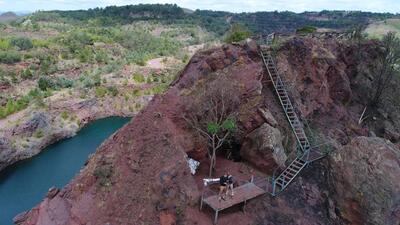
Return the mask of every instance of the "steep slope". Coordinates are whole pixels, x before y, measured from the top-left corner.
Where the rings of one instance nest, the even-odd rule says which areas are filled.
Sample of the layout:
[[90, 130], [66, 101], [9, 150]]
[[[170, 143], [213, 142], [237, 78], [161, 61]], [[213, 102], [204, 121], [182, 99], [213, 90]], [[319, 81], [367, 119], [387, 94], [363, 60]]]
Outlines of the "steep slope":
[[[240, 81], [243, 86], [241, 93], [247, 99], [256, 99], [261, 93], [262, 66], [257, 56], [257, 47], [254, 45], [243, 48], [236, 46], [228, 46], [199, 54], [194, 57], [174, 85], [162, 96], [155, 97], [144, 110], [135, 117], [133, 121], [107, 140], [100, 148], [79, 176], [74, 179], [68, 186], [54, 196], [48, 198], [27, 214], [19, 216], [16, 221], [25, 221], [21, 224], [83, 224], [89, 222], [95, 224], [158, 224], [160, 213], [185, 215], [185, 208], [192, 206], [198, 201], [199, 191], [186, 161], [186, 152], [191, 152], [200, 149], [203, 144], [193, 145], [197, 142], [192, 133], [186, 130], [186, 125], [181, 113], [184, 109], [182, 98], [182, 92], [192, 87], [201, 79], [207, 79], [213, 72], [231, 68], [230, 78]], [[248, 116], [244, 116], [242, 123], [246, 122]], [[254, 93], [254, 97], [246, 96]]]
[[[274, 148], [266, 147], [270, 144], [284, 147], [290, 159], [294, 146], [294, 141], [290, 130], [267, 79], [254, 41], [239, 45], [227, 45], [196, 54], [164, 95], [155, 97], [131, 122], [106, 141], [74, 180], [62, 190], [50, 192], [43, 202], [33, 209], [14, 218], [17, 224], [174, 224], [211, 224], [210, 212], [199, 212], [197, 203], [201, 192], [201, 179], [206, 175], [200, 171], [198, 176], [191, 176], [186, 159], [187, 155], [206, 163], [205, 140], [198, 138], [195, 132], [188, 128], [181, 114], [186, 110], [184, 98], [196, 97], [187, 93], [193, 93], [203, 84], [219, 78], [224, 74], [241, 85], [237, 90], [242, 101], [237, 110], [239, 114], [238, 124], [240, 131], [235, 137], [237, 143], [242, 144], [241, 153], [248, 162], [234, 164], [243, 167], [257, 166], [270, 175], [281, 159], [271, 162], [274, 152]], [[310, 125], [318, 135], [319, 141], [329, 141], [331, 147], [337, 149], [333, 158], [329, 157], [310, 166], [278, 197], [264, 196], [254, 200], [248, 205], [246, 215], [234, 209], [222, 216], [219, 224], [241, 223], [246, 224], [358, 224], [369, 223], [397, 225], [400, 220], [398, 182], [383, 182], [379, 188], [390, 190], [382, 200], [372, 190], [376, 190], [376, 186], [365, 186], [371, 190], [357, 190], [359, 178], [372, 172], [375, 176], [384, 172], [386, 177], [395, 177], [399, 172], [397, 153], [380, 153], [372, 150], [378, 145], [388, 151], [400, 152], [396, 146], [368, 137], [356, 139], [361, 135], [367, 136], [375, 128], [374, 123], [356, 123], [366, 101], [363, 92], [371, 88], [364, 78], [370, 76], [366, 70], [362, 73], [354, 68], [368, 68], [374, 65], [376, 56], [379, 52], [379, 42], [369, 42], [361, 46], [363, 54], [362, 61], [355, 57], [358, 47], [351, 43], [332, 40], [320, 41], [315, 39], [295, 38], [285, 42], [278, 52], [278, 66], [289, 86], [291, 95], [302, 117], [309, 120]], [[369, 156], [374, 153], [383, 160], [392, 163], [392, 167], [376, 166], [369, 167], [369, 160], [358, 160]], [[376, 220], [369, 220], [378, 211], [375, 206], [368, 207], [368, 201], [378, 205], [384, 202], [387, 196], [393, 196], [393, 202], [380, 209], [383, 216]], [[265, 143], [256, 143], [254, 138], [258, 139], [267, 128], [273, 138], [263, 138]], [[362, 144], [360, 148], [352, 148], [358, 143], [377, 143], [376, 145]], [[256, 156], [248, 152], [262, 149], [262, 153]], [[352, 150], [359, 153], [341, 156]], [[356, 160], [360, 163], [346, 162]], [[344, 195], [342, 190], [349, 190]]]

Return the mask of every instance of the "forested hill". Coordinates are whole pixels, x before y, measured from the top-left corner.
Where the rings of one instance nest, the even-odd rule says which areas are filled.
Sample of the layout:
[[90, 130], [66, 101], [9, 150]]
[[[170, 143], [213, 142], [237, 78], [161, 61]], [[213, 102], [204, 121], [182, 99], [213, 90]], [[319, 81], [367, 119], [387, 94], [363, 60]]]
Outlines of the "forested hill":
[[343, 30], [352, 29], [357, 26], [365, 26], [371, 22], [391, 18], [400, 17], [398, 14], [382, 13], [376, 13], [356, 11], [329, 11], [313, 12], [295, 13], [286, 11], [282, 12], [272, 11], [249, 13], [235, 13], [205, 10], [188, 11], [174, 4], [138, 4], [140, 5], [117, 6], [111, 6], [103, 8], [96, 8], [87, 10], [65, 11], [57, 11], [37, 12], [31, 17], [37, 21], [46, 21], [53, 20], [81, 23], [89, 22], [104, 26], [111, 26], [117, 24], [126, 24], [140, 20], [155, 20], [164, 22], [169, 24], [174, 23], [197, 24], [217, 34], [222, 35], [229, 29], [231, 23], [240, 23], [244, 25], [253, 33], [288, 32], [292, 32], [301, 27], [306, 26], [314, 26], [320, 28], [336, 29]]
[[326, 11], [314, 12], [295, 13], [287, 11], [283, 12], [265, 12], [247, 13], [235, 14], [232, 21], [242, 23], [254, 33], [261, 33], [282, 32], [280, 33], [292, 32], [299, 28], [306, 26], [312, 26], [320, 28], [337, 29], [342, 30], [353, 29], [358, 26], [365, 26], [373, 21], [382, 20], [395, 17], [400, 15], [396, 15], [388, 13], [376, 13], [356, 11]]

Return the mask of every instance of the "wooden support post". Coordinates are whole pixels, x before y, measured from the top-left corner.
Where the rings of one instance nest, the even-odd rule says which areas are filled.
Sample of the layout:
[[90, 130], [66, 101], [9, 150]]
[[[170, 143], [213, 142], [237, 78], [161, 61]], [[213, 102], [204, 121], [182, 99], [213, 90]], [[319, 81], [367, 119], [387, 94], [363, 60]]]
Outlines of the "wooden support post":
[[219, 210], [216, 210], [215, 212], [214, 225], [218, 224], [217, 223], [218, 218], [218, 214]]
[[245, 207], [247, 202], [246, 198], [244, 201], [243, 207], [242, 210], [244, 214], [245, 212]]
[[201, 197], [200, 208], [200, 212], [202, 209], [204, 197], [204, 192]]

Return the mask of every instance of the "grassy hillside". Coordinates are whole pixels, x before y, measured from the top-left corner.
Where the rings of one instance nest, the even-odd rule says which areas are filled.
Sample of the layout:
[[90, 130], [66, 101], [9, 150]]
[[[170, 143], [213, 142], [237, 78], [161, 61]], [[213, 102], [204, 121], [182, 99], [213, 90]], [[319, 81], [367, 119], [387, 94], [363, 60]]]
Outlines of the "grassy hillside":
[[[298, 28], [307, 25], [318, 27], [345, 30], [361, 25], [367, 25], [369, 21], [386, 19], [384, 22], [375, 23], [377, 28], [371, 33], [379, 35], [380, 30], [399, 29], [399, 20], [392, 14], [336, 11], [308, 12], [298, 14], [290, 12], [263, 12], [238, 14], [218, 11], [200, 10], [193, 11], [181, 8], [176, 5], [145, 5], [142, 4], [118, 7], [114, 6], [87, 10], [65, 11], [41, 11], [9, 23], [0, 23], [0, 96], [0, 119], [24, 109], [33, 104], [41, 105], [41, 100], [62, 91], [77, 91], [82, 98], [101, 97], [105, 95], [127, 95], [121, 91], [129, 84], [146, 83], [150, 85], [144, 86], [147, 94], [158, 93], [166, 87], [180, 68], [184, 66], [190, 56], [197, 50], [222, 39], [234, 23], [242, 24], [254, 34], [274, 32], [293, 32]], [[160, 77], [153, 76], [153, 70], [149, 66], [149, 61], [154, 59], [159, 60], [153, 63], [165, 70]], [[15, 14], [7, 13], [4, 17], [16, 16]], [[144, 94], [144, 89], [132, 95]]]
[[380, 38], [382, 37], [389, 32], [396, 32], [399, 36], [400, 38], [400, 19], [386, 19], [388, 20], [378, 21], [376, 22], [371, 24], [367, 27], [365, 31], [368, 35], [369, 37], [374, 38]]
[[81, 20], [63, 17], [61, 12], [39, 12], [16, 22], [0, 26], [0, 119], [17, 112], [23, 110], [32, 105], [36, 107], [43, 107], [43, 100], [57, 94], [66, 92], [84, 99], [94, 97], [100, 99], [106, 96], [122, 96], [126, 99], [133, 98], [143, 95], [152, 95], [162, 92], [177, 73], [186, 63], [195, 50], [204, 47], [216, 40], [215, 35], [196, 25], [187, 23], [166, 23], [155, 20], [135, 20], [128, 23], [113, 22], [113, 26], [100, 25], [96, 19]]

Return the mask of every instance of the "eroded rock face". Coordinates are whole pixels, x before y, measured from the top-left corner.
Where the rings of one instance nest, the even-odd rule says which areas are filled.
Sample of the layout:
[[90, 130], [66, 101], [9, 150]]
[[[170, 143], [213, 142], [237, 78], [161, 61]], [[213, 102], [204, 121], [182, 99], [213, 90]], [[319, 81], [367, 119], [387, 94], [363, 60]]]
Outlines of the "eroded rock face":
[[352, 141], [341, 150], [334, 153], [330, 159], [331, 173], [330, 179], [332, 183], [334, 201], [336, 201], [340, 216], [351, 224], [369, 224], [377, 225], [400, 224], [400, 218], [400, 150], [391, 143], [380, 138], [362, 137], [358, 137], [351, 140]]
[[[186, 162], [186, 155], [197, 160], [205, 159], [207, 143], [190, 130], [181, 116], [185, 109], [182, 96], [201, 82], [207, 82], [211, 75], [224, 72], [240, 84], [241, 105], [238, 109], [238, 127], [241, 131], [234, 139], [243, 144], [241, 151], [244, 158], [266, 173], [271, 173], [276, 166], [284, 163], [286, 157], [283, 152], [282, 139], [291, 132], [286, 123], [286, 118], [280, 114], [282, 109], [266, 82], [263, 65], [253, 41], [242, 45], [228, 45], [196, 54], [178, 78], [164, 95], [155, 97], [143, 111], [102, 145], [77, 177], [61, 191], [53, 193], [32, 210], [17, 217], [16, 222], [23, 225], [56, 224], [192, 224], [206, 225], [213, 224], [207, 213], [198, 212], [197, 204], [200, 192]], [[320, 161], [305, 168], [299, 177], [278, 197], [264, 196], [251, 200], [246, 215], [233, 212], [231, 219], [224, 222], [221, 216], [221, 225], [245, 220], [247, 224], [285, 225], [289, 224], [304, 225], [330, 224], [334, 225], [353, 224], [398, 224], [399, 210], [399, 156], [395, 147], [378, 138], [356, 138], [342, 150], [335, 153], [329, 169], [325, 165], [326, 161]], [[301, 40], [297, 39], [287, 43], [278, 54], [278, 67], [291, 89], [291, 98], [302, 117], [313, 117], [322, 133], [337, 142], [334, 146], [340, 146], [356, 135], [368, 133], [368, 128], [356, 124], [363, 106], [354, 102], [355, 96], [363, 95], [354, 87], [357, 79], [353, 79], [354, 71], [350, 70], [357, 64], [353, 59], [352, 46], [343, 46], [339, 43], [321, 43], [315, 40]], [[331, 191], [326, 180], [329, 170], [331, 171]], [[189, 220], [197, 222], [186, 222], [185, 217], [200, 215]], [[367, 52], [374, 52], [375, 46], [366, 47]], [[373, 58], [371, 53], [364, 61], [369, 62]], [[350, 108], [345, 105], [349, 100], [352, 104]], [[90, 116], [92, 111], [88, 110], [86, 115]], [[92, 104], [88, 101], [83, 106]], [[262, 111], [267, 108], [272, 112]], [[270, 96], [265, 95], [269, 90]], [[286, 142], [289, 146], [294, 143]]]
[[[317, 39], [301, 38], [296, 37], [286, 42], [281, 48], [277, 57], [278, 70], [281, 71], [283, 78], [288, 84], [288, 90], [301, 118], [309, 118], [316, 123], [321, 123], [320, 129], [335, 139], [341, 144], [347, 144], [352, 136], [368, 136], [368, 129], [357, 123], [359, 117], [368, 101], [368, 96], [373, 90], [371, 81], [373, 76], [368, 68], [372, 68], [377, 65], [379, 56], [381, 49], [378, 43], [373, 41], [368, 41], [359, 46], [351, 42], [339, 42], [334, 40], [322, 41]], [[361, 60], [357, 60], [358, 51], [362, 53]]]
[[275, 128], [268, 124], [265, 123], [252, 132], [246, 137], [241, 149], [241, 154], [242, 158], [251, 163], [264, 172], [272, 174], [274, 169], [278, 166], [283, 166], [287, 157], [286, 157], [282, 143], [283, 138], [279, 129]]
[[239, 114], [238, 125], [243, 132], [236, 137], [241, 140], [245, 134], [261, 125], [265, 119], [254, 119], [254, 115], [258, 115], [257, 110], [264, 101], [261, 95], [263, 70], [262, 64], [258, 56], [257, 47], [254, 43], [248, 43], [241, 46], [237, 45], [228, 45], [196, 54], [179, 77], [164, 95], [155, 97], [132, 121], [103, 143], [78, 176], [62, 190], [49, 196], [37, 206], [26, 214], [22, 214], [15, 220], [20, 224], [29, 225], [52, 224], [170, 224], [182, 220], [187, 208], [196, 208], [200, 193], [186, 161], [187, 153], [200, 151], [199, 155], [206, 155], [203, 146], [207, 146], [206, 140], [199, 139], [195, 132], [187, 127], [187, 123], [181, 115], [186, 107], [184, 102], [185, 92], [192, 88], [196, 88], [196, 83], [200, 81], [205, 82], [211, 77], [217, 80], [220, 73], [229, 74], [230, 78], [241, 84], [239, 92], [240, 98], [245, 99], [238, 109]]

